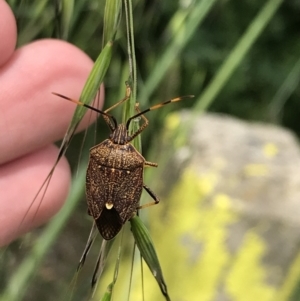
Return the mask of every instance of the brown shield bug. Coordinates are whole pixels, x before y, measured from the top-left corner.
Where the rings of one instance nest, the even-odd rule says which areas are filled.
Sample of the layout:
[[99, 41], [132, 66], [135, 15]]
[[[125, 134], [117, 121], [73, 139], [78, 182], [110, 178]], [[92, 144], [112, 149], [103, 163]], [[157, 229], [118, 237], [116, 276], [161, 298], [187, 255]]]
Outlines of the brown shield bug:
[[[148, 121], [144, 114], [148, 112], [159, 108], [170, 103], [179, 101], [187, 97], [191, 99], [192, 95], [175, 98], [153, 106], [145, 110], [141, 111], [136, 107], [138, 113], [131, 117], [124, 123], [118, 124], [115, 118], [107, 112], [121, 103], [129, 99], [131, 90], [127, 85], [126, 95], [123, 99], [105, 111], [102, 111], [90, 106], [69, 98], [60, 94], [52, 93], [56, 95], [80, 105], [84, 106], [101, 114], [111, 131], [109, 138], [90, 149], [90, 154], [86, 177], [86, 192], [88, 212], [94, 219], [101, 236], [106, 240], [111, 240], [118, 234], [125, 222], [129, 220], [138, 209], [150, 206], [159, 203], [159, 198], [143, 182], [143, 171], [145, 166], [157, 167], [157, 163], [148, 162], [136, 149], [130, 142], [141, 133], [148, 125]], [[131, 122], [136, 118], [141, 116], [144, 122], [134, 133], [130, 134], [128, 130]], [[139, 207], [140, 196], [144, 188], [154, 201]]]

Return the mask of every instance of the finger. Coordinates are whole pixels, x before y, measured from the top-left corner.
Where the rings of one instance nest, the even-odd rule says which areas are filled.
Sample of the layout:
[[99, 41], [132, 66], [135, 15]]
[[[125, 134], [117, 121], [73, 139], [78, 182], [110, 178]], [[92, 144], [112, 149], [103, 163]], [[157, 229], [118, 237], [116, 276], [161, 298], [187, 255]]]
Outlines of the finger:
[[[51, 92], [59, 92], [73, 98], [78, 98], [90, 71], [93, 63], [83, 52], [68, 43], [56, 40], [42, 40], [30, 44], [18, 49], [0, 71], [0, 150], [0, 164], [27, 154], [63, 137], [65, 133], [75, 108], [70, 102], [64, 101], [51, 94]], [[101, 91], [100, 103], [103, 98], [103, 90]], [[81, 128], [87, 125], [88, 117]]]
[[1, 194], [0, 209], [0, 223], [1, 227], [0, 236], [0, 246], [7, 244], [22, 234], [25, 233], [31, 229], [40, 225], [46, 221], [59, 210], [67, 196], [70, 185], [70, 170], [66, 159], [62, 158], [56, 167], [51, 182], [41, 203], [40, 200], [41, 194], [34, 203], [30, 206], [35, 196], [52, 167], [58, 153], [57, 146], [51, 145], [38, 151], [9, 163], [0, 166], [0, 190]]
[[10, 8], [6, 2], [2, 0], [0, 0], [0, 55], [0, 68], [11, 56], [16, 46], [17, 32], [16, 22], [13, 14]]

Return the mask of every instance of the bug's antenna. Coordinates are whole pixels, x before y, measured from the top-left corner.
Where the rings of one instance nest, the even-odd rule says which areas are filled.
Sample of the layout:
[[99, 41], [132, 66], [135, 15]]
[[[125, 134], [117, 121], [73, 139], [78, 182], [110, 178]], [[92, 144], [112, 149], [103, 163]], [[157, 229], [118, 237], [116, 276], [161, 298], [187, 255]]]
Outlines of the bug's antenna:
[[185, 95], [187, 96], [183, 96], [171, 99], [162, 103], [160, 103], [142, 111], [131, 117], [127, 120], [126, 124], [126, 128], [128, 129], [131, 121], [136, 118], [150, 111], [152, 111], [160, 108], [170, 103], [182, 101], [180, 100], [187, 98], [192, 98], [195, 96], [193, 95]]
[[102, 115], [106, 116], [112, 120], [113, 122], [114, 127], [112, 129], [110, 125], [110, 127], [112, 131], [117, 127], [117, 122], [113, 115], [107, 114], [107, 113], [96, 108], [83, 103], [77, 100], [75, 100], [61, 94], [54, 92], [51, 93], [53, 94], [60, 97], [72, 102], [78, 105], [80, 105], [90, 109]]

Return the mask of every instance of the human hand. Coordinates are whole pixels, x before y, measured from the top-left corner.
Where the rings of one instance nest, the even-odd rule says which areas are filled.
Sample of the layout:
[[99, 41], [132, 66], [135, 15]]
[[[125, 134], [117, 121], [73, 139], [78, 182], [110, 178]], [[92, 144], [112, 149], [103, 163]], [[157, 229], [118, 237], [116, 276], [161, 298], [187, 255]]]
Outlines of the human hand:
[[[62, 158], [56, 168], [46, 194], [39, 208], [39, 201], [35, 202], [29, 212], [26, 213], [35, 195], [53, 166], [58, 154], [58, 148], [51, 143], [63, 137], [73, 114], [75, 107], [68, 102], [53, 96], [50, 92], [58, 92], [77, 100], [93, 64], [90, 58], [80, 50], [72, 45], [62, 41], [49, 39], [34, 42], [15, 50], [17, 36], [16, 23], [12, 12], [5, 0], [0, 0], [0, 63], [0, 246], [7, 244], [15, 238], [46, 221], [59, 210], [67, 196], [70, 185], [70, 169], [66, 159]], [[89, 119], [84, 119], [80, 126], [79, 130], [87, 126]], [[99, 99], [103, 100], [103, 88]]]

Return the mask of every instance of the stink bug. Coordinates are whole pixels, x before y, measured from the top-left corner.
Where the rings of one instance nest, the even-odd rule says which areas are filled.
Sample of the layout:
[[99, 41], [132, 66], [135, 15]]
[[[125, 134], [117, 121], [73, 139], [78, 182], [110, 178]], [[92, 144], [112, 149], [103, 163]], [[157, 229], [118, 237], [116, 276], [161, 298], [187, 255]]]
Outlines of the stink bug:
[[[102, 115], [104, 119], [111, 131], [109, 138], [90, 149], [90, 154], [86, 177], [86, 195], [88, 208], [88, 212], [94, 219], [101, 236], [106, 240], [111, 240], [118, 234], [125, 222], [129, 220], [138, 209], [150, 206], [159, 203], [159, 198], [143, 182], [143, 171], [145, 166], [157, 167], [157, 163], [148, 162], [136, 149], [130, 142], [141, 133], [148, 125], [148, 121], [144, 114], [148, 112], [159, 108], [170, 103], [179, 101], [187, 97], [194, 97], [190, 95], [182, 97], [178, 97], [153, 106], [145, 110], [141, 111], [136, 107], [138, 113], [131, 117], [124, 123], [118, 124], [115, 118], [107, 112], [121, 103], [129, 99], [131, 90], [127, 86], [126, 97], [105, 111], [102, 111], [90, 106], [57, 93], [52, 93], [58, 96], [95, 111]], [[144, 122], [131, 136], [128, 131], [131, 121], [140, 116], [141, 116]], [[139, 207], [140, 199], [143, 187], [153, 199], [155, 201]]]

